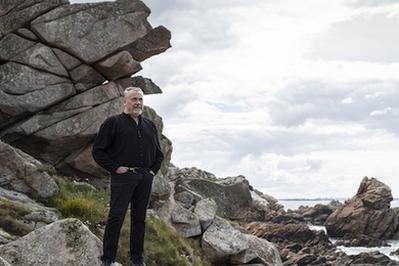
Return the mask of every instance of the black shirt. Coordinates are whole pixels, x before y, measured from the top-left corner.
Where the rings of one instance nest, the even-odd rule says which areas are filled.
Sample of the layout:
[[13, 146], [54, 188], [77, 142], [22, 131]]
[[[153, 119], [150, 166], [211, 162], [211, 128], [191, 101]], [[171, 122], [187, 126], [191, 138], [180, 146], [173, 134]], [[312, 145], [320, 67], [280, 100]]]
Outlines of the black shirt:
[[160, 168], [164, 157], [160, 147], [157, 131], [154, 122], [139, 115], [138, 125], [129, 114], [122, 113], [108, 118], [107, 118], [101, 126], [99, 131], [94, 141], [92, 155], [96, 162], [102, 167], [111, 173], [115, 173], [116, 169], [120, 166], [135, 167], [141, 167], [150, 169], [156, 174]]

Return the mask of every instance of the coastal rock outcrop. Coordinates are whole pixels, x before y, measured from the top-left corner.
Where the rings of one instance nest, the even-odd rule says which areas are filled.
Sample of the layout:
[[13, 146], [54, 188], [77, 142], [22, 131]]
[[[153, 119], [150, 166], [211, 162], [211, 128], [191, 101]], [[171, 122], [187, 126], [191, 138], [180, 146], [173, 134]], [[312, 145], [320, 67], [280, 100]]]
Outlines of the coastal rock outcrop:
[[23, 237], [4, 245], [0, 246], [0, 257], [15, 266], [36, 265], [101, 265], [99, 258], [101, 251], [101, 241], [79, 220], [70, 218], [70, 219], [61, 220], [40, 228]]
[[330, 215], [326, 221], [325, 225], [329, 235], [341, 237], [350, 235], [355, 236], [361, 234], [375, 238], [382, 239], [390, 239], [397, 236], [396, 235], [398, 228], [398, 217], [395, 211], [390, 208], [390, 203], [393, 199], [391, 190], [388, 186], [374, 178], [364, 177], [355, 196], [349, 200], [347, 200], [343, 206], [338, 208], [335, 212]]
[[[162, 92], [151, 80], [141, 76], [130, 77], [142, 69], [140, 62], [170, 48], [171, 34], [163, 25], [153, 29], [147, 20], [150, 10], [141, 0], [119, 0], [111, 2], [76, 4], [71, 5], [66, 1], [31, 0], [27, 1], [5, 1], [0, 6], [0, 82], [5, 85], [0, 88], [0, 139], [39, 159], [52, 165], [66, 174], [72, 174], [82, 178], [88, 178], [97, 186], [104, 186], [104, 182], [92, 178], [106, 176], [105, 171], [95, 168], [91, 157], [91, 143], [101, 124], [107, 117], [120, 113], [123, 108], [122, 98], [124, 89], [128, 86], [141, 86], [145, 94]], [[158, 129], [166, 158], [161, 171], [164, 175], [170, 161], [171, 143], [162, 133], [162, 125]], [[151, 110], [144, 112], [150, 116], [158, 116]]]

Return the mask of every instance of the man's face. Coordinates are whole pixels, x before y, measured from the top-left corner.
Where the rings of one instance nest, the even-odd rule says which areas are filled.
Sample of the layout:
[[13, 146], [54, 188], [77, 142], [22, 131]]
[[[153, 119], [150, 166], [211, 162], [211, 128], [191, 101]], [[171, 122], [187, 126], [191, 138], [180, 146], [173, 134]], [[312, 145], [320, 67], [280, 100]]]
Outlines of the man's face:
[[131, 91], [125, 96], [124, 100], [124, 104], [125, 112], [133, 116], [133, 117], [137, 117], [142, 114], [143, 108], [143, 97], [141, 93], [135, 91]]

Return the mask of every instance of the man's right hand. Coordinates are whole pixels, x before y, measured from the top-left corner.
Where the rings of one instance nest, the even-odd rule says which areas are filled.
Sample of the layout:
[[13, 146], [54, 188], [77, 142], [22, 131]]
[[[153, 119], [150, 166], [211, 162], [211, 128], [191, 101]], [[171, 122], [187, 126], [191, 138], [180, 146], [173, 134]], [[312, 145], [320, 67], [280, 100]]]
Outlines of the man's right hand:
[[120, 166], [120, 168], [119, 166], [115, 172], [118, 174], [121, 174], [126, 173], [129, 169], [129, 168], [124, 166]]

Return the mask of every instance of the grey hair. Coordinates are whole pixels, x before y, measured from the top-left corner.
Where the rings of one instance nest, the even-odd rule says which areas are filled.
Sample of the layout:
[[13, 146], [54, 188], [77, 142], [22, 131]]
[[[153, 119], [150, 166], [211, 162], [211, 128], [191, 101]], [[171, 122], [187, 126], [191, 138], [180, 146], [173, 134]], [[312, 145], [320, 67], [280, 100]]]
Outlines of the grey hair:
[[124, 90], [124, 94], [125, 98], [130, 91], [134, 91], [140, 93], [143, 97], [144, 95], [144, 94], [141, 88], [137, 87], [128, 87]]

